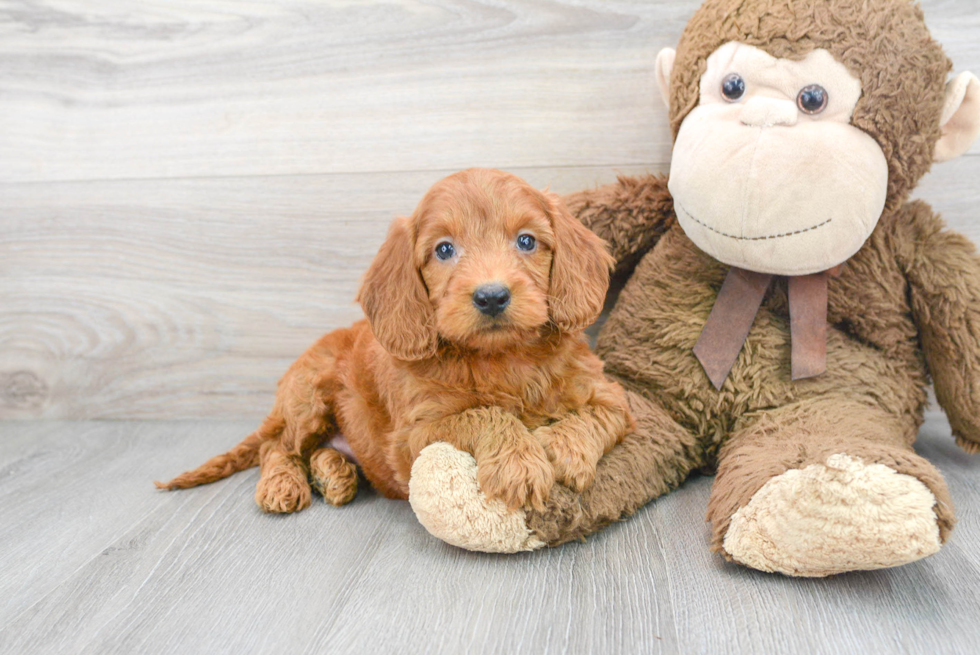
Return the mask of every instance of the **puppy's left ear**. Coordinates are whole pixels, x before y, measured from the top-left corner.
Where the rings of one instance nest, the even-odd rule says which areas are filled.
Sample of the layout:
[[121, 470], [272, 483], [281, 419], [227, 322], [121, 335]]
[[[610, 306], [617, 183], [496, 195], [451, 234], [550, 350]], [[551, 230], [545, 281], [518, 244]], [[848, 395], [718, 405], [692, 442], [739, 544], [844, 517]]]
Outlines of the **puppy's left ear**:
[[571, 332], [583, 329], [594, 322], [602, 310], [614, 261], [607, 250], [605, 242], [583, 225], [578, 219], [571, 215], [558, 196], [549, 192], [542, 192], [552, 224], [555, 239], [551, 269], [549, 296], [551, 318], [562, 331]]
[[363, 309], [377, 340], [394, 357], [405, 360], [419, 360], [435, 355], [437, 337], [434, 325], [434, 313], [420, 272], [415, 262], [415, 242], [411, 219], [400, 217], [393, 222], [386, 240], [380, 248], [365, 276], [357, 298]]

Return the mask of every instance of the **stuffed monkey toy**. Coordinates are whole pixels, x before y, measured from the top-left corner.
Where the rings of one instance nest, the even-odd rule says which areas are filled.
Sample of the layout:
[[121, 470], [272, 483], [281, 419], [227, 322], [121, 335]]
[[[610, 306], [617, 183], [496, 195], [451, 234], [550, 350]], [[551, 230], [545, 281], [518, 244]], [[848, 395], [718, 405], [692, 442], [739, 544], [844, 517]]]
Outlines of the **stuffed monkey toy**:
[[933, 554], [947, 541], [956, 518], [942, 474], [911, 448], [923, 419], [930, 380], [962, 449], [980, 452], [980, 261], [968, 239], [947, 229], [926, 203], [908, 200], [911, 191], [932, 164], [964, 154], [980, 133], [980, 82], [970, 73], [950, 77], [951, 63], [928, 32], [919, 6], [908, 0], [707, 0], [689, 21], [676, 51], [667, 48], [657, 57], [657, 80], [668, 105], [674, 144], [670, 175], [629, 178], [566, 198], [574, 214], [611, 245], [619, 274], [629, 278], [597, 340], [608, 375], [626, 387], [638, 429], [601, 460], [594, 484], [581, 494], [556, 484], [544, 511], [508, 509], [481, 496], [472, 457], [440, 442], [423, 451], [412, 471], [410, 501], [426, 529], [449, 543], [474, 550], [515, 552], [581, 539], [675, 488], [695, 470], [717, 470], [706, 513], [713, 527], [711, 547], [725, 558], [759, 570], [809, 577], [896, 566]]

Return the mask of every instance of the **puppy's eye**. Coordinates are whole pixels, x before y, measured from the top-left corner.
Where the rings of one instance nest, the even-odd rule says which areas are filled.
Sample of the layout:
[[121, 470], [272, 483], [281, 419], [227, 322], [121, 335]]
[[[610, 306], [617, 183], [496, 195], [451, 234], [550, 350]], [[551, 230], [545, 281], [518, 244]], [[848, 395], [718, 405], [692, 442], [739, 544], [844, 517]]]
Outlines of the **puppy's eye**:
[[746, 85], [744, 79], [735, 72], [726, 76], [722, 81], [721, 90], [723, 97], [730, 102], [735, 102], [741, 98], [745, 93]]
[[517, 237], [516, 241], [518, 249], [528, 252], [533, 251], [536, 246], [536, 240], [531, 234], [522, 234]]
[[435, 254], [438, 259], [443, 261], [451, 259], [455, 254], [455, 248], [449, 241], [443, 241], [436, 245], [435, 250]]

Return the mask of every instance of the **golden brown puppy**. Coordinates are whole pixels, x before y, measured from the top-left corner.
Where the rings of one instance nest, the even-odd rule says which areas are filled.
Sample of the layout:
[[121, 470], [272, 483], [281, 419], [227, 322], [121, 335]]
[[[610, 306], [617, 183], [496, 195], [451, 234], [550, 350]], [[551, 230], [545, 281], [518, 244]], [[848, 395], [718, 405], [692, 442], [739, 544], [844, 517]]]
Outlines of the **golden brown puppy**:
[[471, 453], [477, 461], [479, 484], [488, 497], [501, 499], [512, 508], [543, 505], [555, 479], [579, 491], [592, 483], [597, 461], [633, 427], [623, 390], [603, 377], [601, 361], [590, 351], [581, 331], [599, 315], [607, 289], [611, 260], [602, 241], [567, 212], [556, 196], [536, 190], [512, 174], [472, 168], [443, 179], [426, 194], [411, 218], [397, 218], [367, 273], [358, 298], [368, 319], [325, 335], [292, 365], [280, 382], [274, 407], [259, 429], [233, 449], [159, 487], [170, 489], [185, 488], [214, 481], [260, 463], [262, 469], [255, 499], [265, 512], [292, 512], [310, 505], [312, 483], [327, 501], [340, 506], [356, 494], [357, 477], [353, 463], [337, 449], [322, 446], [342, 433], [369, 482], [387, 497], [406, 499], [411, 465], [425, 445], [442, 440]]

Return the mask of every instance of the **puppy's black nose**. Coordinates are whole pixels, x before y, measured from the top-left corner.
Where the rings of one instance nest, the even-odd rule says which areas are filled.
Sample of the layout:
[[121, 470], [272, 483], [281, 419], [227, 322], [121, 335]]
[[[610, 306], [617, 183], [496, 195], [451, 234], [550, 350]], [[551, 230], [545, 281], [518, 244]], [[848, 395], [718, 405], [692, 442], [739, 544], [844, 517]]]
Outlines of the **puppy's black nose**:
[[487, 316], [494, 317], [503, 312], [508, 305], [511, 298], [509, 290], [503, 285], [495, 284], [479, 286], [473, 294], [473, 302], [479, 311]]

